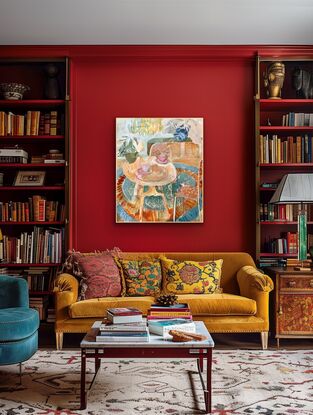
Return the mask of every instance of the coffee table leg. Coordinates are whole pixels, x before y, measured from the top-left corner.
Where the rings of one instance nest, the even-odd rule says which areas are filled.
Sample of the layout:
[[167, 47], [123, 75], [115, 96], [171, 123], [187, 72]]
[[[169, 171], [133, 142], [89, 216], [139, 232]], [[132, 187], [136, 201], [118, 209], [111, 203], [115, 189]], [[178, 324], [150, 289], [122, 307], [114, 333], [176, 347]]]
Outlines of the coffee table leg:
[[202, 374], [203, 370], [203, 351], [201, 348], [199, 351], [200, 355], [199, 356], [199, 368]]
[[211, 413], [211, 408], [212, 390], [212, 386], [211, 382], [212, 382], [211, 376], [212, 368], [212, 349], [207, 349], [207, 388], [204, 392], [205, 397], [206, 413]]
[[80, 401], [80, 408], [81, 410], [86, 409], [87, 404], [86, 395], [85, 385], [86, 375], [86, 353], [85, 349], [82, 349], [81, 352], [81, 374]]

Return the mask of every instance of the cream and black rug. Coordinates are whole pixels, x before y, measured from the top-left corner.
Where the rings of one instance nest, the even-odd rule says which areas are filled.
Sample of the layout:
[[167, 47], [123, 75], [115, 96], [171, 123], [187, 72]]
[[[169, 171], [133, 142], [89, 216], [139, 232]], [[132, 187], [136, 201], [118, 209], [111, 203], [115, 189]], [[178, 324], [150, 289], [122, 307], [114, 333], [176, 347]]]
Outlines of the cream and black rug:
[[[87, 410], [79, 411], [80, 365], [80, 355], [78, 351], [38, 351], [35, 356], [23, 365], [23, 384], [19, 385], [18, 370], [17, 366], [0, 367], [0, 415], [36, 414], [41, 415], [100, 415], [104, 414], [127, 415], [165, 415], [198, 414], [203, 413], [204, 404], [202, 391], [195, 360], [186, 361], [158, 360], [147, 362], [136, 360], [116, 360], [112, 362], [102, 361], [101, 372], [89, 396]], [[231, 351], [213, 350], [213, 393], [212, 398], [213, 414], [221, 415], [242, 414], [275, 415], [313, 415], [313, 350], [293, 351], [251, 351], [243, 350]], [[91, 363], [88, 367], [90, 373], [94, 369]], [[92, 379], [89, 374], [86, 379]]]

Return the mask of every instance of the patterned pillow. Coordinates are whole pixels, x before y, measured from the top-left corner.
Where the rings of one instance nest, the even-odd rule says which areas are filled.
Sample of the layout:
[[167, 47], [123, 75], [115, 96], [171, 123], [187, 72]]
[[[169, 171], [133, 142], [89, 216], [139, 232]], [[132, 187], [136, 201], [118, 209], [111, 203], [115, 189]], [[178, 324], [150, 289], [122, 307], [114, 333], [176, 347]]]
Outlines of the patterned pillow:
[[161, 290], [162, 274], [161, 265], [159, 259], [130, 260], [118, 259], [118, 261], [122, 268], [126, 292], [126, 296], [154, 296], [159, 294]]
[[208, 294], [213, 293], [220, 290], [219, 289], [223, 259], [212, 261], [197, 262], [193, 261], [182, 261], [172, 260], [162, 256], [161, 260], [163, 276], [163, 289], [166, 294], [199, 294], [203, 293]]
[[122, 284], [119, 269], [114, 259], [114, 255], [116, 254], [116, 248], [112, 251], [109, 251], [89, 253], [82, 253], [75, 251], [71, 252], [66, 261], [67, 266], [65, 268], [66, 272], [71, 272], [69, 268], [72, 266], [73, 272], [74, 275], [80, 278], [80, 293], [79, 298], [80, 300], [105, 297], [116, 297], [121, 296], [122, 288]]

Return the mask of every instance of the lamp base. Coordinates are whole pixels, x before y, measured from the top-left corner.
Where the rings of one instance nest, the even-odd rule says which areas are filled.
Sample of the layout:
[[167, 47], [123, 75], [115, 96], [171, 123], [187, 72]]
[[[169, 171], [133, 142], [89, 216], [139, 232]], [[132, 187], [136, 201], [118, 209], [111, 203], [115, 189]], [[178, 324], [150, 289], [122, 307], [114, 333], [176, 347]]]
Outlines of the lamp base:
[[298, 215], [298, 259], [299, 261], [303, 261], [307, 259], [307, 221], [306, 212], [305, 212], [302, 207]]

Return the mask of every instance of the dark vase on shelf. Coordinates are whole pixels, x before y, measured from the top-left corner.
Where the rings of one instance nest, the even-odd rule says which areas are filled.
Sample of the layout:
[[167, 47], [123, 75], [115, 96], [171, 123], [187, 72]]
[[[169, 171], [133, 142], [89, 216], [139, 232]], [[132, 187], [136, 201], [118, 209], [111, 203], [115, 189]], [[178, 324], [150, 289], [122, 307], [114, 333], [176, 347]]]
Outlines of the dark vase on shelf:
[[59, 89], [59, 85], [57, 77], [59, 72], [59, 68], [54, 64], [47, 64], [45, 67], [45, 71], [47, 75], [47, 78], [44, 91], [44, 95], [46, 99], [58, 99], [60, 95]]

